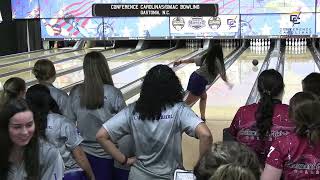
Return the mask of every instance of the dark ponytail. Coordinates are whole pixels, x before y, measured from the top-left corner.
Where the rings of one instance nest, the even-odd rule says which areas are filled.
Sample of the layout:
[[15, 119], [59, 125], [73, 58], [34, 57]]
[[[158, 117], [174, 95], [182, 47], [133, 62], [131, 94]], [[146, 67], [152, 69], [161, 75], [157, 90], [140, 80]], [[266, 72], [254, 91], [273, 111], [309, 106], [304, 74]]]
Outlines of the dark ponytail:
[[50, 111], [51, 112], [61, 114], [60, 110], [59, 112], [59, 107], [55, 101], [52, 97], [50, 93], [50, 90], [45, 86], [40, 84], [36, 84], [36, 85], [29, 87], [26, 94], [26, 99], [31, 110], [34, 114], [34, 119], [37, 125], [38, 131], [39, 129], [39, 134], [42, 138], [46, 138], [45, 132], [47, 127], [47, 117]]
[[224, 61], [224, 57], [222, 47], [218, 42], [213, 42], [213, 44], [212, 46], [207, 53], [207, 54], [202, 57], [202, 60], [206, 62], [208, 67], [208, 70], [211, 75], [216, 76], [219, 74], [224, 81], [227, 81], [226, 70], [225, 71]]
[[261, 96], [259, 105], [257, 110], [255, 114], [256, 121], [256, 125], [260, 139], [265, 139], [266, 137], [270, 132], [273, 125], [272, 118], [273, 118], [274, 108], [273, 98], [279, 95], [283, 92], [284, 86], [282, 75], [277, 71], [273, 69], [269, 70], [266, 70], [261, 73], [258, 78], [258, 90]]

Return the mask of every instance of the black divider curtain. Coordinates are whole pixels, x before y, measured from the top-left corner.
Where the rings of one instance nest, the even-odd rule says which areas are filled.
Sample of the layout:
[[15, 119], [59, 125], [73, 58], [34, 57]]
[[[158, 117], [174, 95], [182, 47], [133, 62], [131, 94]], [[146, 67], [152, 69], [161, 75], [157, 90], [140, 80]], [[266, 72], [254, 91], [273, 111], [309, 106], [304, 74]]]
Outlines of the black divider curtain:
[[0, 56], [10, 54], [28, 51], [27, 38], [27, 26], [29, 29], [30, 51], [41, 49], [41, 44], [40, 19], [20, 20], [12, 20], [11, 4], [11, 0], [0, 0], [0, 9], [3, 21], [0, 25]]
[[16, 20], [16, 29], [18, 30], [16, 34], [17, 40], [17, 50], [20, 52], [24, 52], [28, 51], [28, 33], [29, 31], [29, 43], [30, 51], [38, 50], [42, 48], [41, 37], [40, 20], [38, 19], [25, 19], [23, 20]]
[[11, 0], [0, 0], [0, 9], [3, 20], [2, 24], [1, 22], [0, 25], [0, 56], [9, 54], [16, 53], [17, 49], [16, 38], [16, 30], [15, 23], [16, 22], [12, 21], [11, 7]]

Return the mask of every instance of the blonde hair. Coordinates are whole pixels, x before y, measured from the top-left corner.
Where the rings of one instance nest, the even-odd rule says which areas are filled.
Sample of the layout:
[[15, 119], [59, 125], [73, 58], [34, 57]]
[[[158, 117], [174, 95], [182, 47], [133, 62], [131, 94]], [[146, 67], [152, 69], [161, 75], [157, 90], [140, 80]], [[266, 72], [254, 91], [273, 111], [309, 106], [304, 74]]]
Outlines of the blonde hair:
[[256, 180], [256, 178], [253, 173], [249, 168], [241, 166], [240, 164], [232, 163], [231, 164], [227, 164], [223, 165], [220, 166], [209, 180]]

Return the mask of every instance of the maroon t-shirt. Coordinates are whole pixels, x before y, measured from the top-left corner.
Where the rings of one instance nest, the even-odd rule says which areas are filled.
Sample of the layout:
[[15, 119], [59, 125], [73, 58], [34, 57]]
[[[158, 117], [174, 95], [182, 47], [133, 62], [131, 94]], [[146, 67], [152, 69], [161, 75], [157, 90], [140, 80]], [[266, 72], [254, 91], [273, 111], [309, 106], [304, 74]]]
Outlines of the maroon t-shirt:
[[266, 164], [268, 164], [276, 168], [283, 170], [283, 176], [285, 180], [320, 180], [320, 142], [314, 145], [310, 144], [307, 138], [302, 138], [298, 136], [294, 133], [288, 135], [277, 139], [273, 143], [267, 156]]
[[259, 104], [253, 104], [241, 107], [237, 112], [231, 124], [229, 129], [229, 133], [239, 142], [246, 145], [252, 149], [257, 155], [260, 161], [260, 163], [264, 165], [265, 159], [270, 147], [273, 140], [277, 138], [288, 134], [294, 131], [294, 124], [289, 120], [288, 115], [288, 110], [289, 106], [283, 103], [282, 105], [280, 101], [275, 104], [274, 108], [273, 119], [272, 117], [273, 124], [270, 135], [265, 140], [261, 140], [258, 134], [258, 130], [256, 126], [255, 112], [257, 111]]

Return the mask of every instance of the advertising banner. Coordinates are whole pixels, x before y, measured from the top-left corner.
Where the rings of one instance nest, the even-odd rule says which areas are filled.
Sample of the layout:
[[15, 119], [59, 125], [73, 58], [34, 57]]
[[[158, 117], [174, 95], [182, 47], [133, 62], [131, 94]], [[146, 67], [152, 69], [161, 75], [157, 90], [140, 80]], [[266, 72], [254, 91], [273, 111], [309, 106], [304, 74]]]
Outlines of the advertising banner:
[[210, 38], [223, 36], [236, 37], [239, 35], [239, 29], [240, 15], [220, 15], [217, 17], [170, 17], [170, 35], [173, 39], [173, 37], [188, 37], [192, 36], [201, 37], [206, 37]]
[[309, 36], [315, 34], [315, 13], [307, 13], [295, 12], [297, 13], [285, 14], [268, 14], [246, 15], [241, 15], [241, 37], [252, 36], [290, 36], [294, 35], [305, 36]]

